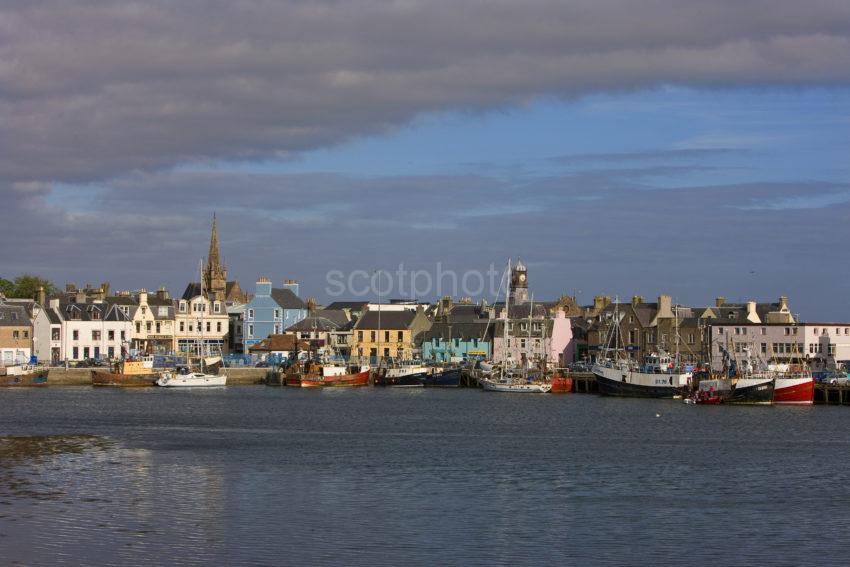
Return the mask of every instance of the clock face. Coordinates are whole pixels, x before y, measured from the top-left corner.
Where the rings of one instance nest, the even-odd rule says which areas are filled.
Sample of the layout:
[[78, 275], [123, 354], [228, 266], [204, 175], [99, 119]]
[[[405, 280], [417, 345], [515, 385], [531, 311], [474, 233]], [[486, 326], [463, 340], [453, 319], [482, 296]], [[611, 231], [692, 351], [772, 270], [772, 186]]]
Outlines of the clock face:
[[526, 278], [526, 275], [524, 274], [520, 274], [519, 277], [519, 281], [521, 282], [525, 282]]

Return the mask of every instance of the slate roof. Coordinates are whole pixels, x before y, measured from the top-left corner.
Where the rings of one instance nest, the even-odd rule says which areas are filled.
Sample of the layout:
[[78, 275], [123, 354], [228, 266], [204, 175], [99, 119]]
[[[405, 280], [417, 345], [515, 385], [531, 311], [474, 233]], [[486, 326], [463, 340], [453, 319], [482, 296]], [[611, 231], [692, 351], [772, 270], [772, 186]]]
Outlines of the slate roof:
[[360, 330], [365, 329], [369, 330], [376, 329], [386, 330], [401, 329], [408, 329], [416, 316], [415, 311], [405, 309], [400, 311], [366, 311], [358, 321], [354, 328]]
[[439, 338], [445, 340], [458, 338], [464, 341], [468, 341], [472, 339], [487, 340], [491, 340], [495, 326], [486, 320], [475, 322], [452, 323], [438, 322], [433, 324], [430, 329], [422, 334], [422, 339], [427, 342], [434, 338]]
[[363, 311], [368, 302], [364, 301], [335, 301], [324, 308], [330, 310], [337, 310], [348, 309], [352, 311]]
[[[63, 320], [86, 321], [96, 321], [100, 320], [111, 321], [131, 321], [130, 317], [126, 315], [115, 306], [105, 302], [98, 303], [60, 303], [58, 310], [52, 309], [47, 310], [50, 317], [50, 312], [56, 311], [59, 318]], [[78, 313], [78, 317], [74, 318], [72, 314]]]
[[0, 304], [0, 326], [13, 326], [17, 327], [26, 326], [30, 326], [31, 322], [26, 310], [23, 305], [17, 305], [6, 303]]
[[299, 298], [290, 289], [280, 288], [273, 288], [271, 292], [271, 297], [284, 309], [307, 309], [306, 303]]

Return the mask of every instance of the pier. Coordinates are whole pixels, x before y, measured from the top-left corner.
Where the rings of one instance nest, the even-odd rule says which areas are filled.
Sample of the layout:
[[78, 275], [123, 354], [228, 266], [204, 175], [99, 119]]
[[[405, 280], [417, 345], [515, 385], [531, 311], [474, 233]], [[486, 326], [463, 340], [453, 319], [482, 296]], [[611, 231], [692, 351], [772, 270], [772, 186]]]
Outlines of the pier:
[[850, 385], [844, 385], [820, 384], [815, 384], [814, 399], [814, 404], [831, 405], [850, 405]]

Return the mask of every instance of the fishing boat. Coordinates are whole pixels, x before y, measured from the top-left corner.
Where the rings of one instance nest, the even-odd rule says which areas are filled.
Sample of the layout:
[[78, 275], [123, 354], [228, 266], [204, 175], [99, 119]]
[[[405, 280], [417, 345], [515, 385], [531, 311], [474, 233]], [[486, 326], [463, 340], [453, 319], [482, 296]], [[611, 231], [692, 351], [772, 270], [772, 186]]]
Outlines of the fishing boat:
[[300, 383], [300, 387], [355, 387], [368, 385], [370, 374], [370, 370], [368, 366], [349, 367], [344, 365], [330, 364], [322, 365], [320, 374], [312, 373], [302, 376]]
[[700, 380], [695, 394], [690, 397], [691, 403], [716, 405], [717, 404], [762, 405], [769, 405], [773, 403], [775, 384], [775, 379], [771, 377], [754, 377], [750, 378], [720, 378]]
[[430, 374], [425, 377], [422, 384], [427, 387], [459, 387], [463, 370], [459, 368], [450, 368], [436, 369]]
[[378, 368], [375, 379], [375, 385], [385, 387], [423, 387], [426, 378], [431, 372], [431, 368], [417, 364], [404, 364], [402, 365], [386, 368]]
[[621, 316], [618, 302], [614, 310], [612, 323], [602, 359], [592, 366], [592, 372], [595, 376], [600, 395], [623, 397], [658, 398], [679, 398], [685, 394], [690, 384], [692, 373], [681, 367], [678, 355], [678, 333], [676, 337], [676, 352], [673, 358], [663, 351], [649, 354], [641, 365], [625, 357], [620, 338], [620, 326]]
[[0, 386], [10, 386], [14, 387], [33, 386], [42, 386], [47, 385], [49, 372], [49, 368], [45, 366], [36, 364], [18, 364], [2, 367], [0, 367]]
[[125, 387], [138, 387], [155, 386], [158, 376], [153, 370], [153, 357], [140, 358], [123, 360], [113, 365], [111, 371], [93, 370], [92, 375], [92, 386]]
[[814, 379], [810, 372], [802, 372], [798, 373], [791, 373], [775, 377], [775, 386], [773, 402], [779, 404], [812, 405], [814, 398]]

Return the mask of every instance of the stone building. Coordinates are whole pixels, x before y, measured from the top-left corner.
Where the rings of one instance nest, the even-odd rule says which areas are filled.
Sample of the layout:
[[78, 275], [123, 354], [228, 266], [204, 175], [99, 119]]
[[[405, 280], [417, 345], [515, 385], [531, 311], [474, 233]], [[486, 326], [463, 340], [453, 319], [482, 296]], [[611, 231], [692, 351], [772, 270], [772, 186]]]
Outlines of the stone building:
[[0, 294], [0, 366], [5, 366], [29, 362], [33, 349], [33, 326], [29, 315], [23, 305], [7, 302], [4, 297]]
[[420, 335], [429, 329], [431, 325], [422, 306], [417, 307], [416, 310], [406, 309], [385, 310], [381, 307], [365, 311], [353, 328], [352, 346], [351, 355], [362, 359], [367, 357], [373, 360], [381, 360], [387, 358], [398, 360], [409, 360], [419, 353], [418, 342]]

